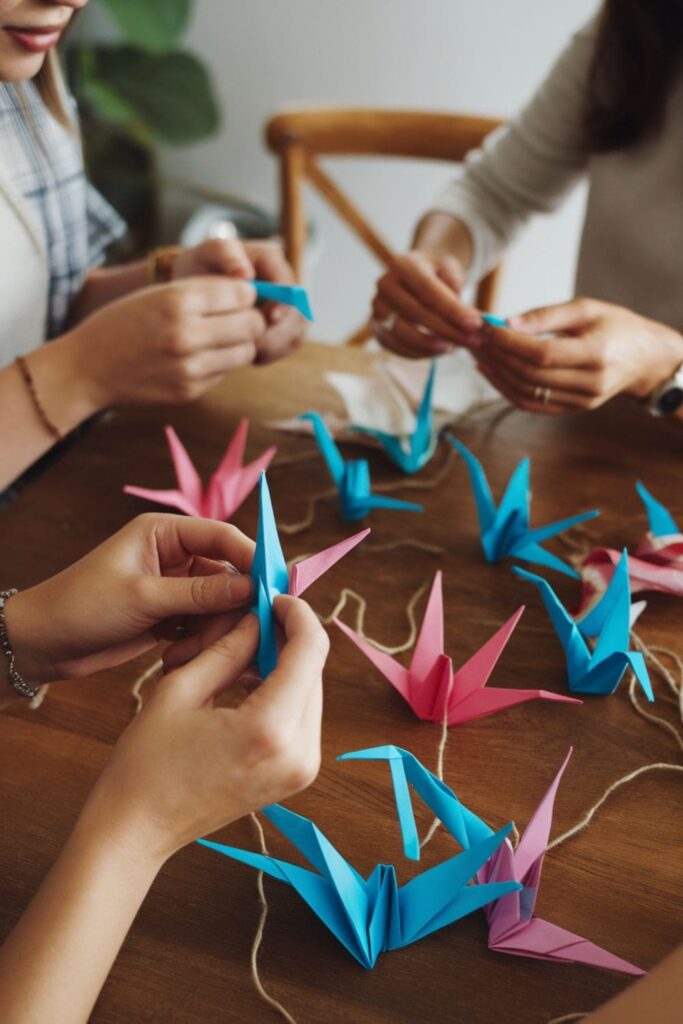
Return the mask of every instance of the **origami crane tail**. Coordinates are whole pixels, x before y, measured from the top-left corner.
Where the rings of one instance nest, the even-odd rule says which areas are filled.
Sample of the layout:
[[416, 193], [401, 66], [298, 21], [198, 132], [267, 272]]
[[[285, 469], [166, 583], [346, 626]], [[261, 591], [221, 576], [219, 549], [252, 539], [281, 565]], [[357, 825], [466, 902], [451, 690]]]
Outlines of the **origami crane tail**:
[[388, 496], [374, 494], [370, 494], [366, 499], [366, 505], [369, 510], [382, 509], [388, 509], [419, 512], [425, 511], [423, 506], [418, 504], [392, 498]]
[[289, 585], [289, 593], [293, 596], [299, 596], [310, 586], [363, 540], [371, 531], [369, 527], [330, 547], [295, 564], [292, 568]]
[[496, 514], [496, 507], [482, 466], [473, 454], [459, 441], [453, 435], [448, 435], [448, 439], [465, 461], [475, 501], [481, 532], [487, 530], [493, 525]]
[[337, 488], [341, 488], [343, 484], [346, 470], [344, 460], [339, 450], [321, 417], [316, 412], [309, 412], [301, 415], [300, 419], [310, 421], [313, 426], [316, 441], [330, 473]]
[[627, 654], [628, 661], [649, 702], [653, 702], [655, 698], [654, 695], [651, 682], [643, 655], [639, 652], [633, 652], [629, 651]]
[[202, 503], [203, 488], [201, 480], [185, 448], [172, 427], [168, 425], [164, 428], [174, 467], [179, 489], [196, 507], [200, 507]]
[[637, 976], [645, 973], [642, 969], [571, 932], [539, 918], [532, 918], [528, 923], [511, 931], [505, 936], [489, 943], [490, 947], [496, 951], [513, 955], [542, 959], [565, 963], [581, 963]]
[[166, 490], [154, 490], [127, 485], [123, 487], [124, 493], [167, 506], [176, 508], [188, 515], [201, 517], [203, 513], [201, 506], [197, 506], [188, 498], [178, 490], [174, 489]]
[[522, 537], [513, 543], [505, 553], [522, 561], [551, 568], [572, 578], [579, 579], [579, 574], [576, 570], [553, 553], [543, 548], [540, 544], [527, 542], [526, 537]]
[[678, 526], [666, 507], [657, 500], [645, 487], [642, 482], [636, 481], [636, 489], [646, 509], [650, 533], [657, 537], [674, 535], [679, 533]]
[[334, 623], [365, 655], [379, 670], [398, 691], [405, 700], [409, 702], [410, 697], [409, 678], [409, 672], [394, 658], [375, 648], [367, 641], [359, 636], [349, 627], [335, 617]]

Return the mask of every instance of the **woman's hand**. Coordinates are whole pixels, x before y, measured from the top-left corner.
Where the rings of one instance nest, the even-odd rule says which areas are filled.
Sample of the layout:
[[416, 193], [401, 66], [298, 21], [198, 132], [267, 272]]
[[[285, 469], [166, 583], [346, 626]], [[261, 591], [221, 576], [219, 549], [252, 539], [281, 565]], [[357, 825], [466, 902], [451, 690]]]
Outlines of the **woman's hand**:
[[252, 597], [249, 574], [255, 545], [235, 527], [211, 520], [153, 513], [141, 515], [85, 557], [56, 576], [14, 596], [6, 602], [6, 626], [15, 653], [17, 670], [30, 683], [42, 683], [70, 677], [84, 676], [125, 661], [154, 646], [159, 638], [173, 638], [180, 623], [191, 633], [210, 624], [217, 616], [224, 631], [232, 626]]
[[373, 315], [373, 330], [382, 345], [400, 355], [412, 358], [425, 358], [446, 353], [458, 346], [473, 348], [479, 344], [482, 321], [478, 312], [460, 301], [460, 292], [465, 277], [457, 257], [446, 255], [430, 255], [418, 249], [396, 256], [385, 275], [379, 279], [372, 305]]
[[[193, 248], [184, 251], [176, 257], [173, 268], [173, 277], [177, 279], [193, 275], [212, 274], [222, 274], [231, 277], [240, 277], [246, 280], [256, 279], [281, 284], [291, 284], [295, 282], [294, 275], [279, 244], [268, 241], [246, 241], [210, 239]], [[263, 331], [256, 341], [256, 362], [267, 363], [285, 356], [299, 346], [304, 336], [306, 321], [294, 308], [269, 301], [261, 309], [265, 322]]]
[[244, 673], [256, 653], [259, 631], [257, 619], [251, 614], [186, 665], [164, 677], [138, 717], [124, 732], [84, 811], [83, 819], [97, 834], [142, 851], [145, 856], [162, 862], [183, 845], [267, 804], [284, 799], [311, 784], [319, 769], [322, 702], [322, 673], [329, 646], [327, 635], [307, 603], [291, 597], [278, 597], [275, 602], [275, 614], [286, 635], [276, 668], [237, 708], [216, 707], [213, 700]]
[[[247, 281], [215, 275], [201, 277], [193, 277], [143, 289], [104, 305], [47, 349], [59, 346], [61, 356], [69, 361], [72, 374], [80, 379], [94, 412], [113, 404], [125, 403], [186, 402], [196, 398], [216, 384], [231, 370], [252, 363], [257, 356], [257, 344], [267, 327], [261, 312], [255, 308], [256, 294]], [[38, 389], [41, 393], [41, 352], [32, 355]]]
[[[510, 329], [485, 327], [483, 344], [476, 354], [479, 369], [496, 388], [512, 402], [525, 410], [549, 414], [576, 412], [597, 408], [619, 393], [643, 399], [675, 372], [683, 362], [683, 336], [672, 328], [638, 315], [622, 307], [591, 299], [577, 299], [571, 302], [535, 310], [509, 319]], [[551, 332], [559, 336], [544, 339], [535, 336]]]

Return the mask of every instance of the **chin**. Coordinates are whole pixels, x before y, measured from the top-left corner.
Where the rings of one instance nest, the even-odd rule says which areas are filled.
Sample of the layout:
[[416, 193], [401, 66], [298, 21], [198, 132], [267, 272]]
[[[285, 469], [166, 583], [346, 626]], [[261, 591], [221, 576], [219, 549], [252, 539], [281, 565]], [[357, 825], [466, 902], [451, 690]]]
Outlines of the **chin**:
[[14, 54], [10, 57], [0, 53], [0, 82], [9, 83], [16, 83], [32, 79], [41, 69], [46, 58], [46, 53], [28, 54], [18, 57]]

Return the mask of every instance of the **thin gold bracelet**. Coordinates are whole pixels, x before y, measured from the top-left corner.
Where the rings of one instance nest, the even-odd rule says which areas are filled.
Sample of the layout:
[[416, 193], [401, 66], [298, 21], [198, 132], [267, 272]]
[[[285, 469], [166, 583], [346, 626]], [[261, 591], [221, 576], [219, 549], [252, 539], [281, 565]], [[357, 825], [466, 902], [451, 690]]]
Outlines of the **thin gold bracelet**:
[[38, 416], [41, 422], [54, 440], [59, 441], [63, 439], [63, 434], [48, 415], [40, 399], [31, 373], [26, 360], [23, 356], [17, 356], [15, 362], [25, 383], [33, 405]]

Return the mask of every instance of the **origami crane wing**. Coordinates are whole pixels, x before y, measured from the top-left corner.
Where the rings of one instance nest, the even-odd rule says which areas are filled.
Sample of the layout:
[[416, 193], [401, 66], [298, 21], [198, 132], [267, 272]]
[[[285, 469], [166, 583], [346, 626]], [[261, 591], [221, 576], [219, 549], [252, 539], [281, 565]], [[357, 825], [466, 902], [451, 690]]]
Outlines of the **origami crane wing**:
[[299, 286], [286, 285], [254, 280], [249, 282], [255, 289], [259, 301], [271, 301], [291, 306], [299, 311], [307, 320], [312, 321], [313, 317], [308, 295], [305, 289]]
[[[515, 878], [524, 884], [528, 884], [528, 876], [533, 871], [533, 888], [537, 889], [540, 879], [540, 869], [549, 839], [555, 799], [562, 777], [574, 750], [570, 747], [567, 756], [524, 830], [514, 853]], [[532, 905], [529, 909], [529, 917], [533, 909]]]
[[511, 880], [473, 885], [467, 884], [480, 870], [485, 862], [491, 857], [509, 834], [512, 828], [510, 824], [468, 849], [418, 876], [399, 890], [399, 904], [401, 923], [401, 941], [391, 944], [388, 948], [396, 948], [414, 942], [495, 900], [522, 888], [518, 882]]
[[645, 487], [641, 482], [637, 480], [636, 485], [637, 491], [646, 509], [650, 533], [657, 537], [674, 535], [680, 532], [676, 523], [666, 507], [657, 500]]
[[437, 659], [444, 652], [444, 632], [443, 609], [442, 572], [437, 570], [433, 581], [417, 640], [411, 660], [409, 670], [411, 674], [422, 681], [432, 669]]
[[316, 412], [309, 412], [301, 415], [300, 419], [310, 421], [313, 426], [315, 439], [335, 484], [339, 490], [343, 486], [346, 470], [346, 464], [323, 419]]
[[209, 517], [229, 521], [237, 509], [257, 484], [261, 473], [267, 469], [277, 451], [277, 447], [271, 446], [250, 464], [244, 466], [243, 462], [249, 423], [248, 418], [243, 418], [231, 440], [225, 453], [210, 481], [206, 498]]
[[464, 849], [468, 849], [493, 835], [493, 830], [459, 801], [454, 792], [431, 772], [410, 752], [392, 745], [360, 750], [341, 755], [336, 760], [368, 760], [387, 761], [390, 768], [395, 800], [405, 856], [412, 860], [420, 860], [420, 846], [409, 789], [409, 783]]

